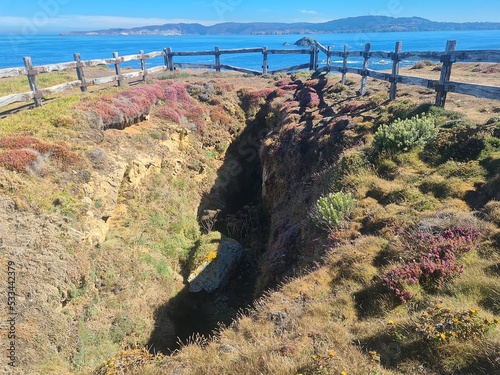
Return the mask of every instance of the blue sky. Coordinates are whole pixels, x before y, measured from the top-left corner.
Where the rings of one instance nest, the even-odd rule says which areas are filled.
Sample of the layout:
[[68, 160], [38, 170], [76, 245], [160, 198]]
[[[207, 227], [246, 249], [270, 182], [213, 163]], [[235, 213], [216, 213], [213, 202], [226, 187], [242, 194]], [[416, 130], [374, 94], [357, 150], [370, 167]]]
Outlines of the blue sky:
[[123, 0], [117, 1], [93, 0], [0, 0], [0, 33], [10, 32], [30, 34], [55, 33], [73, 30], [91, 30], [116, 27], [130, 27], [177, 22], [197, 22], [207, 25], [222, 22], [250, 22], [254, 21], [271, 22], [322, 22], [340, 18], [364, 15], [384, 15], [396, 17], [418, 16], [437, 21], [466, 22], [483, 21], [500, 22], [500, 0], [494, 0], [357, 0], [331, 0], [327, 1], [303, 0], [170, 0], [153, 1], [149, 0]]

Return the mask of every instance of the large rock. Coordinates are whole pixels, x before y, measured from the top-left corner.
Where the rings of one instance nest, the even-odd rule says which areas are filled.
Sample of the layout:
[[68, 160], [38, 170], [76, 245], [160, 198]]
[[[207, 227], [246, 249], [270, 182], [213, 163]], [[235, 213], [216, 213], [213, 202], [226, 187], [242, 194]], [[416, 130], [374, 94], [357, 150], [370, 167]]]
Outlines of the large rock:
[[209, 253], [205, 261], [192, 272], [188, 278], [189, 288], [189, 292], [196, 292], [205, 291], [210, 293], [223, 286], [227, 283], [231, 274], [241, 259], [243, 252], [242, 246], [236, 241], [232, 239], [223, 237], [220, 242], [216, 253]]
[[295, 42], [294, 45], [299, 46], [312, 46], [316, 45], [316, 41], [313, 39], [309, 37], [303, 37]]

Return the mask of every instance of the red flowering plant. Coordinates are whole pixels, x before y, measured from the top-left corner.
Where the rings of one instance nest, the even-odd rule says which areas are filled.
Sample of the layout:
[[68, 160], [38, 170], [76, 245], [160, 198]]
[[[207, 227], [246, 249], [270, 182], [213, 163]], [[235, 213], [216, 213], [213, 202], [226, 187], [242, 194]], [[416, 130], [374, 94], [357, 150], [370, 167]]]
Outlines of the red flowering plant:
[[436, 233], [421, 230], [417, 231], [410, 237], [405, 239], [404, 254], [414, 254], [407, 258], [404, 262], [382, 276], [382, 284], [404, 304], [416, 295], [407, 288], [412, 284], [418, 284], [427, 291], [432, 292], [440, 289], [446, 282], [450, 281], [462, 272], [463, 267], [459, 263], [460, 255], [470, 251], [474, 246], [481, 233], [473, 226], [466, 227], [455, 227]]

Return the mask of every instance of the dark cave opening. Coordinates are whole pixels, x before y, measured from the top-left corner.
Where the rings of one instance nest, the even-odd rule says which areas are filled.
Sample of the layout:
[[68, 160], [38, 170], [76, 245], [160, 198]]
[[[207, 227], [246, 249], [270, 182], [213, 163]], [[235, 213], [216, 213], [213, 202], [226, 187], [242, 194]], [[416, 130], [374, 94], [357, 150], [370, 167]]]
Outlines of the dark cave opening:
[[[210, 191], [204, 195], [198, 209], [198, 218], [202, 229], [217, 231], [221, 232], [223, 236], [231, 238], [239, 242], [244, 250], [240, 261], [231, 273], [229, 280], [224, 286], [210, 293], [203, 291], [194, 293], [189, 291], [188, 285], [156, 312], [156, 328], [149, 341], [148, 346], [152, 352], [160, 352], [169, 353], [179, 348], [182, 344], [201, 336], [208, 337], [221, 327], [229, 325], [238, 315], [241, 310], [251, 307], [255, 298], [255, 287], [258, 276], [258, 259], [265, 249], [268, 238], [268, 225], [262, 209], [262, 167], [259, 155], [260, 145], [267, 132], [261, 122], [255, 120], [247, 125], [245, 129], [228, 147], [223, 164], [217, 173], [217, 179]], [[202, 217], [208, 211], [217, 213], [217, 217], [208, 226], [202, 224]]]

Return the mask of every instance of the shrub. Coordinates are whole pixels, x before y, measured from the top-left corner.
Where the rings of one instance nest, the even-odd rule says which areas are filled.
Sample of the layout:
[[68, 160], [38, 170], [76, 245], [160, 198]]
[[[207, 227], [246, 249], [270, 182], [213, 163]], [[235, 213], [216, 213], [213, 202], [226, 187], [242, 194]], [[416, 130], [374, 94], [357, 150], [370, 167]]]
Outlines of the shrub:
[[483, 213], [485, 217], [487, 220], [492, 222], [499, 226], [500, 226], [500, 202], [498, 201], [490, 201], [485, 205], [483, 209]]
[[403, 303], [416, 296], [407, 288], [411, 284], [418, 284], [428, 291], [432, 292], [441, 288], [445, 282], [449, 281], [462, 272], [462, 268], [458, 263], [458, 257], [472, 249], [481, 233], [474, 227], [455, 227], [436, 234], [422, 230], [418, 231], [408, 238], [405, 247], [406, 254], [417, 254], [410, 257], [401, 265], [382, 276], [382, 284]]
[[436, 65], [432, 62], [428, 60], [422, 60], [417, 62], [410, 68], [413, 69], [422, 69], [425, 67], [433, 66]]
[[4, 151], [0, 151], [0, 167], [3, 167], [9, 170], [15, 171], [19, 173], [23, 173], [27, 172], [28, 167], [36, 162], [38, 158], [38, 154], [36, 152], [27, 150], [6, 150]]
[[381, 125], [374, 136], [373, 145], [378, 152], [385, 150], [396, 152], [405, 152], [417, 147], [423, 147], [428, 142], [435, 138], [437, 134], [434, 116], [417, 116], [403, 120], [399, 119], [395, 121], [390, 125]]
[[500, 123], [500, 116], [494, 116], [487, 120], [486, 125]]
[[338, 228], [351, 214], [356, 205], [356, 201], [350, 193], [336, 192], [338, 193], [331, 193], [318, 199], [311, 215], [314, 224], [319, 227], [328, 231]]
[[477, 308], [472, 308], [466, 311], [455, 312], [449, 308], [444, 308], [437, 304], [434, 308], [430, 308], [423, 312], [419, 320], [415, 325], [415, 331], [426, 341], [442, 343], [453, 340], [467, 340], [480, 338], [487, 332], [494, 328], [499, 321], [495, 319], [484, 318], [479, 315]]
[[352, 100], [347, 103], [340, 109], [339, 114], [353, 113], [356, 112], [368, 109], [373, 108], [375, 103], [371, 100], [366, 101], [362, 101]]
[[299, 90], [295, 96], [295, 98], [299, 103], [301, 107], [305, 107], [312, 108], [318, 107], [320, 104], [321, 100], [316, 90], [315, 89], [308, 86], [304, 86]]
[[467, 126], [456, 126], [455, 128], [440, 132], [434, 141], [429, 145], [436, 157], [435, 162], [442, 163], [451, 159], [459, 162], [463, 162], [473, 160], [477, 158], [485, 147], [485, 133], [483, 129]]
[[70, 151], [69, 146], [61, 142], [51, 143], [44, 142], [36, 138], [22, 135], [14, 135], [10, 136], [0, 137], [0, 166], [13, 171], [22, 172], [27, 172], [28, 168], [40, 169], [42, 166], [35, 166], [36, 162], [41, 162], [40, 156], [49, 156], [60, 168], [65, 169], [68, 165], [75, 164], [78, 160], [77, 155]]

